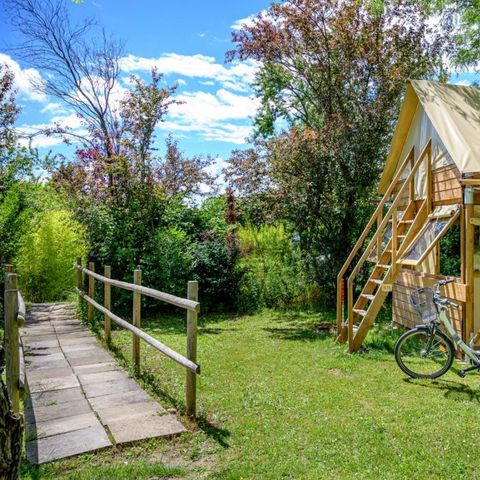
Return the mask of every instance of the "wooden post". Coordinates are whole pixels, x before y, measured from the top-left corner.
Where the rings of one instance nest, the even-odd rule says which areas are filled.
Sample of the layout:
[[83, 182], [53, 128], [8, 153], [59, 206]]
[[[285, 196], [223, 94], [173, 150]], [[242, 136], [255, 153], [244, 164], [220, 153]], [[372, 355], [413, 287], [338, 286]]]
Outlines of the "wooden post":
[[426, 158], [426, 189], [427, 211], [427, 215], [431, 214], [432, 208], [432, 159], [431, 140], [430, 144]]
[[[76, 271], [76, 275], [77, 287], [81, 292], [83, 289], [83, 274], [81, 270], [80, 269], [82, 264], [81, 259], [81, 257], [77, 257], [76, 262], [77, 267]], [[82, 297], [79, 293], [78, 297], [78, 301], [79, 305], [81, 305], [82, 299]]]
[[465, 207], [465, 283], [467, 284], [468, 292], [466, 307], [465, 337], [465, 341], [469, 343], [470, 336], [474, 329], [474, 307], [473, 303], [474, 291], [474, 226], [471, 222], [474, 212], [473, 213], [474, 208], [473, 204], [466, 204]]
[[392, 257], [392, 266], [396, 263], [398, 247], [398, 231], [397, 227], [398, 223], [398, 212], [396, 206], [393, 210], [392, 215], [392, 235], [391, 239]]
[[[111, 285], [105, 281], [104, 286], [104, 307], [109, 310], [111, 310]], [[104, 314], [104, 325], [105, 339], [108, 345], [111, 341], [111, 318]], [[111, 277], [111, 266], [104, 266], [104, 276], [110, 279]]]
[[[415, 199], [415, 175], [413, 175], [410, 181], [409, 190], [409, 199], [412, 203]], [[412, 150], [410, 154], [410, 172], [412, 171], [414, 166], [415, 160], [414, 147], [412, 147]]]
[[19, 353], [18, 322], [17, 324], [18, 302], [17, 275], [13, 273], [7, 273], [5, 277], [4, 311], [5, 321], [5, 339], [6, 373], [7, 386], [14, 413], [20, 412], [19, 377], [20, 364]]
[[347, 312], [348, 324], [348, 336], [349, 352], [352, 353], [353, 351], [353, 280], [349, 278], [347, 284], [347, 300], [348, 308]]
[[[382, 235], [379, 235], [377, 239], [377, 263], [381, 262], [380, 261], [382, 250]], [[377, 231], [383, 219], [383, 213], [384, 212], [380, 211], [377, 218]]]
[[[187, 312], [187, 358], [196, 363], [197, 359], [197, 312], [189, 310]], [[186, 376], [186, 412], [188, 416], [196, 416], [196, 374], [187, 369]], [[187, 298], [194, 301], [198, 301], [198, 281], [188, 281]]]
[[[95, 281], [93, 277], [89, 275], [88, 278], [88, 296], [92, 299], [94, 299], [95, 295]], [[88, 305], [88, 320], [89, 322], [93, 322], [94, 316], [94, 307], [89, 302]], [[89, 262], [89, 266], [88, 269], [93, 272], [95, 272], [95, 263], [93, 262]]]
[[[133, 319], [132, 323], [136, 328], [141, 328], [141, 293], [135, 292], [133, 294]], [[140, 338], [133, 333], [132, 334], [132, 350], [133, 360], [137, 374], [139, 373], [140, 369]], [[140, 269], [134, 270], [134, 285], [141, 285], [142, 281], [142, 273]]]

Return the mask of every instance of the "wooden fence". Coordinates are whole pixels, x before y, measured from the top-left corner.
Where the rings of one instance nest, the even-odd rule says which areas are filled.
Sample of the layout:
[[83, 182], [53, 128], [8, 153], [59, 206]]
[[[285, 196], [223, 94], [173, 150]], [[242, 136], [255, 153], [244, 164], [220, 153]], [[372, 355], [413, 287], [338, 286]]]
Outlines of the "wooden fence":
[[[196, 412], [196, 375], [200, 373], [200, 366], [197, 362], [197, 317], [200, 307], [198, 300], [198, 281], [188, 281], [187, 298], [182, 298], [150, 288], [141, 285], [141, 270], [134, 270], [134, 284], [112, 279], [110, 266], [105, 266], [103, 276], [95, 272], [95, 263], [89, 262], [88, 269], [81, 266], [81, 258], [77, 258], [76, 268], [77, 272], [77, 284], [76, 291], [79, 296], [79, 302], [83, 299], [88, 303], [88, 321], [93, 322], [95, 308], [104, 315], [104, 333], [108, 345], [111, 340], [111, 321], [128, 330], [132, 333], [132, 357], [137, 373], [140, 369], [140, 340], [144, 341], [174, 361], [186, 368], [186, 411], [188, 415], [194, 416]], [[141, 330], [141, 299], [142, 295], [148, 296], [182, 308], [187, 311], [187, 334], [186, 357], [173, 350], [148, 334]], [[132, 324], [111, 312], [111, 285], [116, 287], [133, 292], [133, 309]], [[104, 284], [104, 301], [102, 305], [95, 301], [95, 280]], [[83, 274], [88, 276], [88, 294], [83, 291]]]
[[4, 328], [4, 349], [6, 360], [6, 377], [7, 387], [14, 412], [20, 413], [20, 397], [24, 390], [25, 379], [24, 356], [23, 356], [21, 339], [19, 335], [19, 328], [22, 327], [25, 321], [25, 304], [17, 285], [17, 276], [13, 271], [13, 265], [5, 265], [4, 317], [5, 321]]

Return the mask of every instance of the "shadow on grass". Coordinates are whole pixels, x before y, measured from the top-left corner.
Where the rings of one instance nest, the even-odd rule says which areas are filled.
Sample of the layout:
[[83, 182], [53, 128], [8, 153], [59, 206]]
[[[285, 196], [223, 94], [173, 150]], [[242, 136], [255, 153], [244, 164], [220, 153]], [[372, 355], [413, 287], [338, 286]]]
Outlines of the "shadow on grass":
[[459, 401], [468, 401], [478, 403], [480, 403], [480, 390], [476, 389], [476, 390], [463, 383], [455, 381], [442, 379], [438, 380], [428, 380], [405, 378], [404, 381], [409, 384], [425, 388], [444, 391], [444, 396], [449, 399]]
[[321, 340], [329, 337], [334, 338], [335, 334], [335, 328], [334, 317], [331, 312], [309, 312], [287, 311], [275, 311], [271, 317], [272, 324], [283, 324], [270, 327], [263, 327], [263, 330], [269, 333], [273, 338], [281, 340], [302, 341], [312, 341]]
[[[108, 346], [110, 350], [119, 361], [123, 367], [128, 369], [136, 379], [142, 380], [143, 384], [148, 386], [152, 393], [163, 401], [168, 403], [174, 406], [178, 413], [182, 416], [186, 416], [186, 411], [184, 402], [176, 398], [171, 395], [159, 385], [157, 376], [153, 372], [143, 371], [139, 373], [135, 373], [132, 365], [125, 356], [121, 348], [111, 343]], [[207, 436], [211, 438], [224, 448], [230, 447], [227, 439], [230, 435], [229, 431], [221, 428], [212, 423], [205, 415], [202, 414], [193, 419], [188, 418], [188, 422], [199, 428]]]

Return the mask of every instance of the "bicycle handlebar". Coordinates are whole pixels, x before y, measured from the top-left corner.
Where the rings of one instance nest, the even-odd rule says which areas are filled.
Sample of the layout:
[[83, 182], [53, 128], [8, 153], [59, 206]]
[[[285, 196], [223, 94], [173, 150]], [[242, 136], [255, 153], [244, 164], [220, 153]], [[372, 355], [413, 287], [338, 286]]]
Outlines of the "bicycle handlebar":
[[456, 303], [451, 301], [440, 294], [440, 287], [454, 282], [454, 280], [450, 279], [448, 280], [440, 280], [436, 285], [434, 298], [435, 302], [443, 306], [449, 306], [458, 309], [460, 306]]

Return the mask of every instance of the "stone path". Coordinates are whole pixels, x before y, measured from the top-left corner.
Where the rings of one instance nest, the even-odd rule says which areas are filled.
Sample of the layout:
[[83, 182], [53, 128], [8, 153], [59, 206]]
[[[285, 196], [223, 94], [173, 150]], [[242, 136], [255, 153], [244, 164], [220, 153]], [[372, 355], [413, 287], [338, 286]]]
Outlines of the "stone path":
[[38, 464], [118, 444], [142, 439], [179, 434], [185, 431], [183, 425], [154, 400], [121, 368], [113, 357], [101, 346], [90, 332], [74, 315], [74, 306], [70, 304], [33, 304], [21, 333], [24, 347], [28, 395], [25, 412], [27, 441], [26, 445], [27, 457], [31, 462]]

